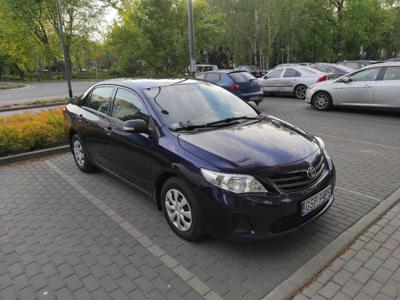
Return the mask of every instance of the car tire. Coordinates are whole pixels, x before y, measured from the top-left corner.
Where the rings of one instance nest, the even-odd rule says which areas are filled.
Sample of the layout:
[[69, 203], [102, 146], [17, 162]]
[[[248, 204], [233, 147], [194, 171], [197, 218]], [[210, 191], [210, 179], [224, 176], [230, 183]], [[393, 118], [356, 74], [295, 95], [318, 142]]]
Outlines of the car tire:
[[306, 96], [307, 86], [302, 84], [300, 84], [296, 86], [294, 90], [294, 95], [299, 99], [305, 99]]
[[90, 162], [88, 154], [79, 135], [76, 134], [72, 136], [71, 143], [71, 148], [74, 158], [76, 164], [80, 170], [87, 173], [92, 172], [96, 170], [96, 167]]
[[177, 177], [172, 177], [166, 181], [161, 190], [161, 205], [168, 224], [175, 233], [184, 240], [191, 241], [197, 241], [202, 237], [203, 233], [201, 221], [201, 216], [199, 206], [196, 198], [189, 184]]
[[326, 92], [321, 91], [316, 93], [312, 96], [312, 100], [311, 102], [314, 108], [321, 111], [326, 111], [331, 109], [332, 107], [332, 99], [330, 95]]

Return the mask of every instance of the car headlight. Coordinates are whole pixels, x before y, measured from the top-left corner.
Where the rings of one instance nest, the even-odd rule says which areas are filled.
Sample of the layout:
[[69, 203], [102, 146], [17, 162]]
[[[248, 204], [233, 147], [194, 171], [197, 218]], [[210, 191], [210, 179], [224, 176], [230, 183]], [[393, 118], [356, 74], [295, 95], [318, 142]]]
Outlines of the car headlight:
[[229, 191], [236, 193], [266, 193], [267, 191], [261, 183], [256, 179], [252, 176], [248, 175], [233, 174], [229, 174], [212, 171], [204, 169], [201, 169], [202, 174], [207, 182], [220, 188]]
[[327, 158], [329, 158], [330, 157], [326, 149], [324, 141], [323, 142], [322, 138], [315, 136], [315, 138], [317, 141], [320, 147]]

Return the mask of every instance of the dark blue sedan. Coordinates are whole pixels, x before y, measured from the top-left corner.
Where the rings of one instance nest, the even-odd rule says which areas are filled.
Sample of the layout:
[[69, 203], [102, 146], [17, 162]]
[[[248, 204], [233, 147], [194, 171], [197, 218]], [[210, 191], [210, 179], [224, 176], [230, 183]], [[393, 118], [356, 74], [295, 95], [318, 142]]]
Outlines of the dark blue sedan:
[[263, 99], [263, 93], [260, 85], [254, 76], [248, 72], [242, 71], [216, 70], [218, 71], [210, 71], [196, 74], [196, 79], [198, 79], [214, 83], [224, 88], [239, 97], [246, 101], [253, 101], [258, 105]]
[[186, 80], [113, 80], [97, 83], [86, 91], [79, 99], [67, 105], [64, 111], [66, 129], [69, 136], [71, 148], [77, 167], [85, 173], [99, 169], [103, 170], [140, 190], [155, 202], [164, 213], [168, 224], [177, 235], [186, 240], [197, 240], [205, 233], [231, 239], [259, 239], [283, 234], [298, 228], [321, 215], [329, 208], [334, 199], [335, 169], [323, 141], [279, 119], [259, 112], [235, 95], [216, 85], [202, 81]]

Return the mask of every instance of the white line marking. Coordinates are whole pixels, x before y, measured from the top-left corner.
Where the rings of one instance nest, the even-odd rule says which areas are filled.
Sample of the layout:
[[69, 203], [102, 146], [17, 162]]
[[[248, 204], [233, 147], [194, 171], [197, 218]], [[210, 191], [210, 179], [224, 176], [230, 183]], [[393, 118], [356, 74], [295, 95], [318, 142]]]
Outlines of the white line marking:
[[113, 220], [123, 229], [135, 239], [152, 254], [156, 257], [176, 274], [184, 281], [189, 284], [192, 288], [204, 298], [209, 299], [222, 300], [222, 298], [207, 285], [168, 254], [158, 246], [154, 242], [115, 212], [114, 210], [97, 198], [87, 190], [79, 185], [74, 179], [65, 173], [50, 161], [46, 161], [47, 165], [63, 178], [67, 182], [73, 187], [84, 197]]
[[345, 191], [362, 197], [368, 198], [372, 200], [377, 201], [379, 202], [383, 200], [384, 199], [382, 199], [372, 196], [362, 193], [352, 190], [338, 186], [336, 186], [335, 189], [337, 189]]
[[357, 139], [347, 138], [342, 137], [333, 135], [329, 135], [321, 133], [316, 133], [315, 135], [319, 136], [319, 135], [338, 139], [345, 140], [353, 142], [366, 144], [374, 146], [377, 146], [390, 149], [396, 150], [400, 150], [400, 148], [395, 146], [376, 143], [360, 140]]

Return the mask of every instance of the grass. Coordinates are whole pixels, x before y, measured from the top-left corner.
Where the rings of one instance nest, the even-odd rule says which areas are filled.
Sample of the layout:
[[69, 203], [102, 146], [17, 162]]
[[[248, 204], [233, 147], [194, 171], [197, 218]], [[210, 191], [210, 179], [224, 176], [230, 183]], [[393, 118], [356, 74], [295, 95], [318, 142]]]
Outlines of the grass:
[[31, 113], [27, 113], [5, 117], [0, 117], [0, 157], [44, 148], [64, 144], [67, 140], [64, 129], [63, 122], [63, 115], [61, 109], [54, 109], [33, 114]]
[[4, 108], [16, 108], [20, 109], [29, 108], [33, 106], [41, 105], [54, 104], [64, 104], [68, 103], [68, 101], [65, 97], [65, 99], [57, 98], [58, 99], [42, 100], [36, 100], [29, 102], [24, 103], [20, 103], [5, 105], [0, 105], [0, 111]]
[[5, 82], [0, 82], [0, 90], [15, 88], [25, 87], [23, 86], [25, 85], [21, 83]]

